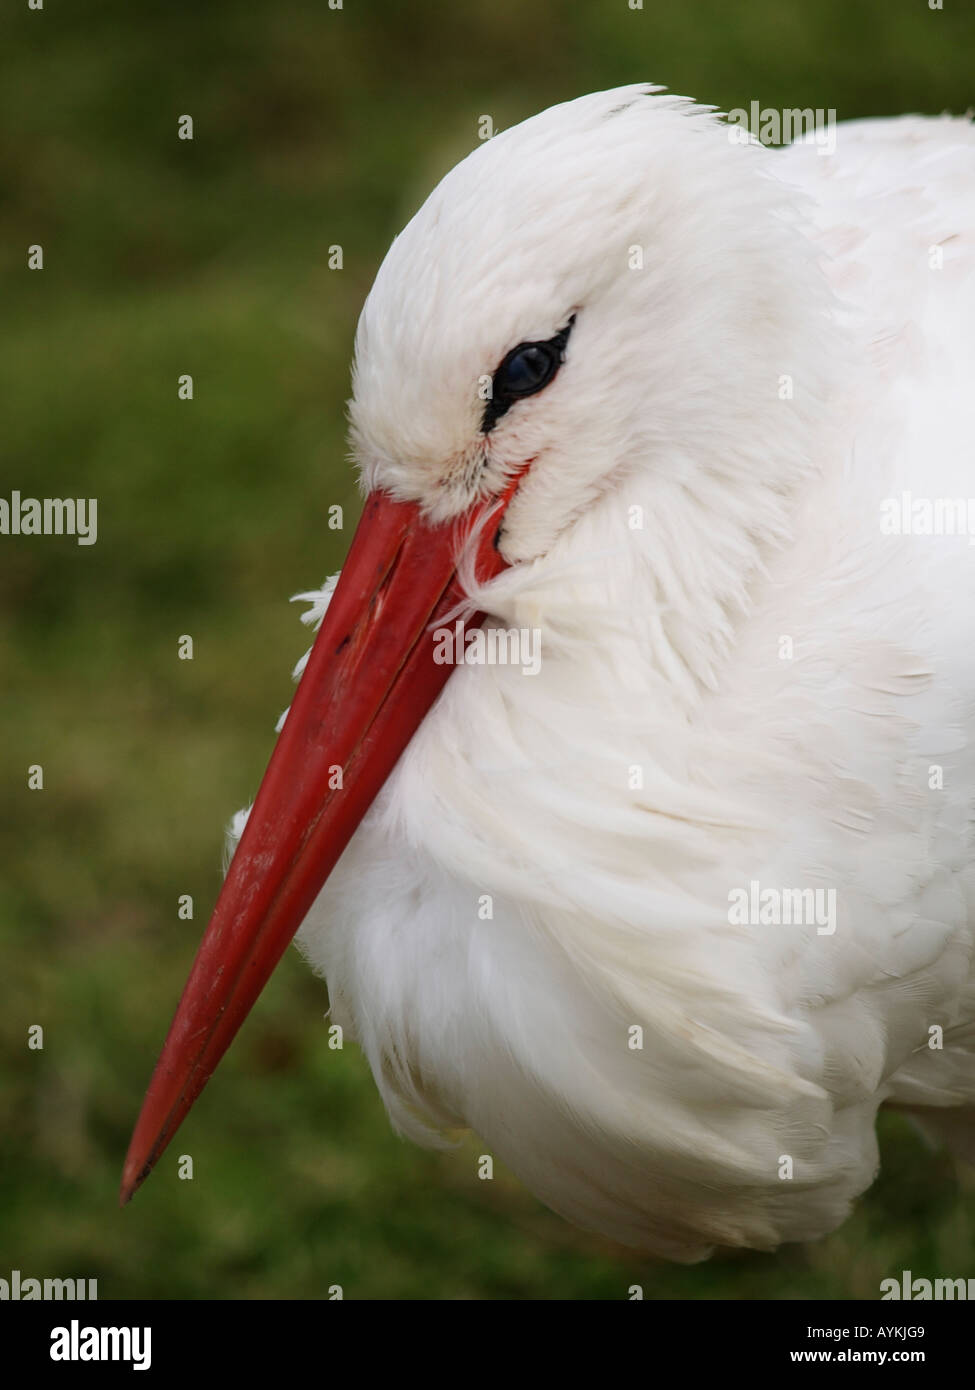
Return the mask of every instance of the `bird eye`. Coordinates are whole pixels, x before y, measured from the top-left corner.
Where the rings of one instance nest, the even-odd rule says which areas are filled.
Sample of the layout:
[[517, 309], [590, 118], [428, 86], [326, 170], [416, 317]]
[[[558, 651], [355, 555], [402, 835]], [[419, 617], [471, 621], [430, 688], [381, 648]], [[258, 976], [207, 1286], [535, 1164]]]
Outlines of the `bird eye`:
[[519, 397], [532, 394], [548, 384], [560, 363], [560, 358], [547, 343], [521, 345], [505, 358], [495, 377], [495, 384], [504, 394]]
[[575, 317], [574, 313], [564, 328], [550, 340], [520, 344], [507, 353], [496, 370], [492, 382], [492, 395], [486, 406], [482, 422], [482, 432], [486, 434], [517, 400], [537, 393], [547, 386], [556, 374], [564, 359], [566, 345]]

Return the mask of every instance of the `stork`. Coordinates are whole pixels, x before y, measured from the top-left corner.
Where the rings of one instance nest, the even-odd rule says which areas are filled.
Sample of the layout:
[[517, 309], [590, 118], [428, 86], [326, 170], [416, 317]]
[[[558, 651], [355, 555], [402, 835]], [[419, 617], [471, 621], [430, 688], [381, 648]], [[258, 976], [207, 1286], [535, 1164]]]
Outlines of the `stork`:
[[[366, 503], [340, 579], [310, 596], [318, 633], [231, 864], [149, 1088], [124, 1169], [123, 1201], [142, 1183], [206, 1083], [291, 939], [328, 984], [332, 1016], [362, 1047], [394, 1126], [422, 1144], [470, 1128], [546, 1203], [574, 1223], [676, 1261], [704, 1259], [716, 1246], [768, 1249], [833, 1231], [878, 1171], [877, 1108], [899, 1105], [970, 1156], [975, 1148], [975, 551], [952, 502], [972, 492], [975, 127], [963, 118], [841, 123], [828, 156], [811, 141], [776, 150], [735, 138], [713, 109], [641, 84], [570, 100], [494, 137], [452, 169], [390, 248], [363, 308], [356, 336], [351, 431]], [[438, 641], [456, 625], [540, 634], [540, 662], [435, 660]]]

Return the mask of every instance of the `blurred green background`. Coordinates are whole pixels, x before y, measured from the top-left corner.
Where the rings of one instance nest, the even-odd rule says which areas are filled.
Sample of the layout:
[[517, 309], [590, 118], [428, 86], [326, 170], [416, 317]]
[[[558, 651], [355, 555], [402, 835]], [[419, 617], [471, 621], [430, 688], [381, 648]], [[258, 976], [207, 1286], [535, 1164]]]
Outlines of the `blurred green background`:
[[[836, 107], [840, 117], [966, 109], [972, 100], [973, 9], [951, 0], [933, 13], [924, 0], [694, 2], [514, 0], [347, 0], [340, 11], [319, 0], [169, 0], [165, 6], [50, 0], [36, 13], [22, 0], [3, 16], [0, 146], [0, 251], [3, 281], [1, 495], [98, 496], [99, 541], [81, 548], [70, 538], [1, 538], [2, 974], [0, 1112], [0, 1275], [97, 1277], [101, 1297], [321, 1298], [338, 1282], [348, 1298], [620, 1298], [638, 1281], [649, 1298], [877, 1297], [880, 1278], [905, 1268], [939, 1276], [970, 1273], [975, 1206], [972, 1176], [923, 1146], [903, 1120], [884, 1118], [885, 1174], [840, 1233], [813, 1247], [722, 1259], [691, 1269], [654, 1264], [565, 1226], [502, 1172], [492, 1184], [475, 1179], [473, 1146], [430, 1156], [393, 1136], [360, 1055], [326, 1047], [324, 991], [291, 952], [173, 1149], [128, 1210], [115, 1206], [121, 1161], [148, 1076], [220, 880], [223, 824], [255, 792], [306, 636], [286, 598], [338, 569], [358, 507], [344, 440], [344, 406], [355, 317], [389, 240], [445, 170], [473, 145], [482, 113], [500, 129], [554, 102], [599, 88], [647, 78], [717, 106]], [[346, 533], [325, 529], [327, 505], [348, 504]], [[26, 246], [44, 245], [44, 271], [26, 270]], [[197, 920], [177, 920], [177, 897], [193, 894]], [[194, 1181], [176, 1178], [177, 1153], [194, 1156]], [[26, 789], [29, 763], [44, 765], [44, 791]], [[194, 375], [195, 400], [177, 400], [179, 374]], [[44, 1026], [44, 1051], [26, 1049], [28, 1026]], [[194, 117], [193, 142], [175, 138], [180, 114]], [[179, 635], [193, 635], [195, 660], [177, 660]], [[344, 269], [328, 270], [331, 244], [344, 247]]]

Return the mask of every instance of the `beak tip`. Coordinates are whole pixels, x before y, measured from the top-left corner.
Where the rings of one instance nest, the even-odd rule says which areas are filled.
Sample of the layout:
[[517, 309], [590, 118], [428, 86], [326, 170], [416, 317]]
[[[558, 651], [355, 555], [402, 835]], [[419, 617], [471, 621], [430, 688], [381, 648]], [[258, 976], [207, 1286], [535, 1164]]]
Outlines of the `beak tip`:
[[119, 1207], [124, 1208], [131, 1200], [135, 1193], [149, 1175], [152, 1168], [152, 1163], [140, 1164], [136, 1157], [130, 1152], [125, 1161], [119, 1195]]

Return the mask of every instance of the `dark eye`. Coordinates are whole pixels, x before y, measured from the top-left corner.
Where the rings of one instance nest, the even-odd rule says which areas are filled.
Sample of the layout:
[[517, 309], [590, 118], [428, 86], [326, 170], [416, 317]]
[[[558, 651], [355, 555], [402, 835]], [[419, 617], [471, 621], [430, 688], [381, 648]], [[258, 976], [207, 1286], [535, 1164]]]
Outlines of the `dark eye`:
[[482, 422], [482, 432], [487, 433], [517, 400], [535, 394], [547, 386], [556, 374], [564, 359], [566, 344], [576, 316], [572, 315], [563, 329], [550, 340], [520, 344], [506, 354], [494, 374], [492, 381], [492, 396], [486, 405]]
[[504, 359], [494, 378], [495, 389], [500, 389], [504, 394], [518, 397], [532, 394], [548, 384], [560, 364], [560, 357], [548, 343], [522, 345]]

